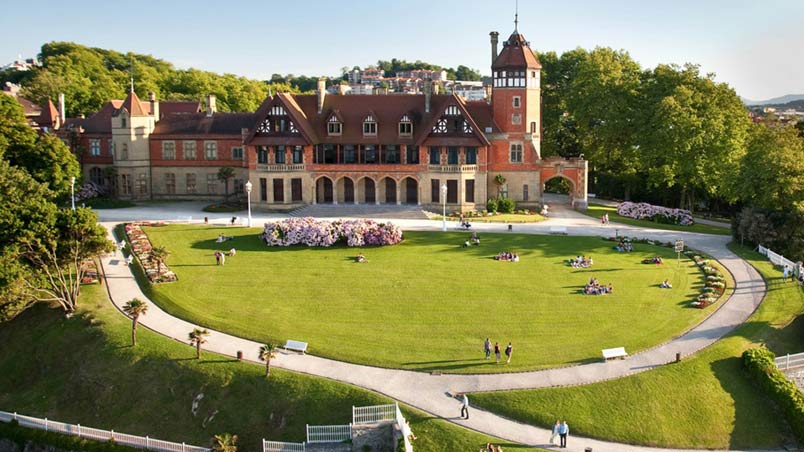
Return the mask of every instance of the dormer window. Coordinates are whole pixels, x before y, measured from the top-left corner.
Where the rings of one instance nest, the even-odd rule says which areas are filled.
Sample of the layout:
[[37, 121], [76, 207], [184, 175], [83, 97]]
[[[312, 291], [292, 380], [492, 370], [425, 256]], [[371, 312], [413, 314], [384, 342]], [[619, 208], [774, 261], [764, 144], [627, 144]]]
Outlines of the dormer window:
[[295, 125], [284, 108], [280, 105], [274, 105], [270, 110], [265, 120], [259, 125], [257, 130], [259, 133], [270, 134], [291, 134], [295, 135], [299, 133]]
[[336, 116], [332, 116], [328, 121], [327, 126], [327, 131], [328, 135], [334, 136], [338, 136], [342, 134], [342, 124]]
[[399, 136], [412, 136], [412, 121], [408, 115], [404, 115], [401, 119], [399, 123]]
[[363, 126], [363, 136], [377, 136], [377, 124], [376, 120], [373, 115], [369, 115], [364, 119]]

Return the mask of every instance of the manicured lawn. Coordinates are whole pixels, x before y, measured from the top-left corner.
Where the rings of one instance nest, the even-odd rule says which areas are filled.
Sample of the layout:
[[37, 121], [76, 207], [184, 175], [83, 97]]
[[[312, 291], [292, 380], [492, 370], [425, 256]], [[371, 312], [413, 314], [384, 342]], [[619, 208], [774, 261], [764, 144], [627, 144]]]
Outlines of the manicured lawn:
[[772, 408], [760, 388], [754, 386], [742, 372], [740, 355], [745, 349], [765, 342], [777, 354], [801, 352], [804, 348], [804, 329], [801, 325], [804, 311], [804, 293], [799, 287], [781, 282], [781, 274], [756, 253], [734, 246], [733, 250], [751, 262], [762, 274], [769, 286], [768, 295], [760, 307], [746, 323], [717, 343], [678, 365], [671, 365], [622, 379], [577, 387], [475, 394], [472, 399], [476, 405], [519, 421], [544, 426], [552, 425], [556, 418], [566, 418], [578, 434], [615, 441], [663, 447], [686, 448], [734, 448], [763, 449], [780, 448], [785, 442], [787, 432], [779, 413]]
[[[471, 223], [477, 222], [480, 223], [537, 223], [545, 220], [546, 218], [538, 214], [524, 215], [526, 214], [499, 214], [499, 215], [480, 217], [468, 217], [465, 219]], [[459, 218], [447, 216], [447, 221], [459, 221]], [[440, 215], [433, 218], [434, 219], [440, 221], [442, 217]]]
[[[469, 233], [405, 232], [405, 241], [397, 246], [362, 249], [368, 263], [355, 263], [356, 248], [271, 248], [259, 241], [256, 229], [174, 225], [146, 229], [154, 244], [167, 246], [172, 252], [167, 262], [179, 277], [179, 282], [155, 286], [151, 291], [155, 301], [172, 314], [206, 326], [251, 339], [284, 343], [288, 338], [308, 342], [312, 354], [371, 365], [464, 373], [514, 371], [598, 360], [601, 348], [624, 345], [631, 353], [660, 343], [691, 327], [711, 311], [687, 307], [702, 285], [702, 273], [686, 259], [677, 267], [673, 249], [637, 244], [633, 254], [615, 253], [611, 243], [598, 238], [561, 237], [512, 234], [481, 234], [481, 247], [461, 248]], [[482, 342], [487, 337], [504, 344], [512, 340], [516, 356], [510, 365], [497, 365], [482, 358]], [[615, 294], [601, 296], [581, 295], [581, 288], [592, 277], [614, 285]], [[566, 258], [580, 254], [592, 255], [595, 262], [594, 269], [573, 269], [565, 263]], [[235, 247], [238, 253], [222, 267], [214, 265], [214, 250]], [[522, 256], [519, 263], [497, 262], [491, 257], [503, 250], [514, 250]], [[641, 264], [642, 259], [657, 254], [664, 256], [667, 265]], [[658, 284], [667, 277], [673, 282], [674, 290], [659, 289]], [[215, 244], [220, 233], [236, 237], [230, 242]]]
[[[200, 361], [194, 360], [194, 349], [141, 327], [137, 349], [130, 348], [130, 322], [109, 304], [104, 287], [85, 286], [77, 315], [70, 319], [44, 306], [36, 306], [16, 319], [0, 326], [0, 409], [100, 428], [205, 446], [215, 433], [230, 432], [241, 436], [240, 450], [259, 451], [261, 438], [294, 441], [304, 440], [305, 424], [342, 424], [351, 422], [351, 406], [391, 402], [387, 398], [368, 391], [324, 379], [274, 369], [270, 380], [265, 380], [263, 367], [206, 352]], [[477, 450], [492, 438], [429, 417], [415, 410], [406, 410], [412, 428], [418, 437], [415, 448], [422, 451]], [[196, 417], [190, 412], [193, 400], [199, 392], [205, 394]], [[202, 421], [216, 410], [214, 418], [204, 429]], [[533, 450], [510, 445], [504, 449]]]
[[618, 215], [616, 208], [597, 204], [589, 204], [587, 211], [579, 210], [582, 214], [599, 219], [608, 212], [610, 221], [636, 226], [658, 229], [679, 231], [723, 235], [731, 235], [731, 230], [727, 228], [723, 228], [704, 224], [696, 223], [691, 226], [686, 226], [671, 224], [666, 224], [645, 220], [639, 220]]

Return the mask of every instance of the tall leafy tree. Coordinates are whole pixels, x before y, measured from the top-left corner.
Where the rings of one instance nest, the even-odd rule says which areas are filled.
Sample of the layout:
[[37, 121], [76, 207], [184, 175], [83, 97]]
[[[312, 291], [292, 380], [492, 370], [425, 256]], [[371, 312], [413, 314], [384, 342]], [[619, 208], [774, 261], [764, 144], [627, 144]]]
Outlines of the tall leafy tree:
[[221, 167], [218, 171], [217, 178], [223, 182], [224, 184], [225, 193], [224, 200], [227, 200], [229, 195], [228, 190], [228, 186], [229, 180], [233, 178], [235, 174], [234, 168], [230, 167]]

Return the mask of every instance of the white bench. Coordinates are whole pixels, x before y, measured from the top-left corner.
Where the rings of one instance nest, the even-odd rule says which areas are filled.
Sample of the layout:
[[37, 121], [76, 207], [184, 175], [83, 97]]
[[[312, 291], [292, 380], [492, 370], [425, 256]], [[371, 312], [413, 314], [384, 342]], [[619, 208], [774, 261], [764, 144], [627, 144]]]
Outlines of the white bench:
[[627, 357], [628, 355], [624, 348], [625, 347], [617, 347], [619, 348], [603, 349], [602, 352], [605, 361], [615, 358], [619, 358], [623, 359]]
[[567, 230], [566, 226], [551, 226], [548, 233], [552, 234], [563, 235], [567, 235]]
[[284, 348], [287, 350], [299, 351], [303, 354], [305, 354], [308, 347], [308, 343], [299, 341], [291, 340], [287, 340]]

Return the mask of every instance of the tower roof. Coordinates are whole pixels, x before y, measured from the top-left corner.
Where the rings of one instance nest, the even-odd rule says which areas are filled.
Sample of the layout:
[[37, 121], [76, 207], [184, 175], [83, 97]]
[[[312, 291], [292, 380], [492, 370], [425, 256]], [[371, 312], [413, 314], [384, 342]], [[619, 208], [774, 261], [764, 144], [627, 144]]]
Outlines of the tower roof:
[[528, 42], [522, 34], [515, 30], [503, 44], [503, 48], [492, 64], [492, 69], [527, 68], [540, 69], [541, 65], [531, 49]]
[[[129, 95], [126, 98], [120, 108], [121, 109], [126, 109], [130, 116], [134, 117], [137, 116], [148, 116], [148, 112], [143, 109], [141, 102], [138, 97], [134, 91], [130, 91]], [[119, 114], [119, 110], [117, 113]]]
[[47, 103], [42, 109], [39, 117], [37, 121], [38, 124], [43, 127], [49, 127], [54, 128], [58, 125], [59, 117], [60, 119], [59, 113], [52, 101], [48, 97]]

